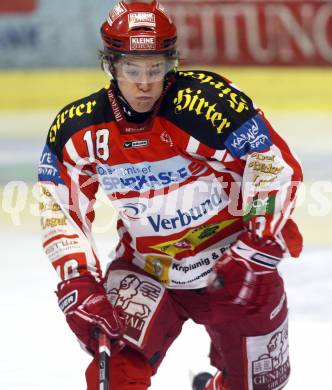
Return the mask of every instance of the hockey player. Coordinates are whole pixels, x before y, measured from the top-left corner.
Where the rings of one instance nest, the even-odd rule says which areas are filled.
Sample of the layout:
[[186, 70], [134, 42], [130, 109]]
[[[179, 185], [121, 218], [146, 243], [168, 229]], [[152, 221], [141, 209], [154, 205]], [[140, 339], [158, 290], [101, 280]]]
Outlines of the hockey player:
[[[103, 69], [112, 77], [108, 87], [67, 105], [59, 112], [49, 130], [39, 169], [39, 178], [42, 190], [41, 207], [44, 248], [61, 279], [57, 291], [60, 306], [71, 329], [93, 358], [86, 372], [88, 390], [98, 390], [97, 332], [106, 334], [112, 342], [112, 354], [110, 366], [111, 390], [146, 390], [169, 348], [181, 331], [183, 324], [188, 318], [204, 326], [211, 339], [210, 363], [218, 369], [217, 375], [207, 385], [206, 389], [282, 389], [286, 384], [290, 373], [287, 325], [287, 302], [282, 279], [278, 272], [278, 264], [286, 257], [299, 256], [302, 246], [301, 235], [290, 217], [294, 206], [297, 185], [302, 179], [301, 167], [286, 143], [274, 130], [261, 111], [255, 107], [250, 98], [222, 76], [205, 70], [177, 71], [176, 27], [158, 2], [127, 4], [121, 1], [110, 13], [100, 30], [104, 47], [101, 57]], [[92, 235], [95, 196], [98, 188], [105, 192], [118, 212], [117, 230], [119, 238], [114, 257], [103, 276]], [[207, 380], [195, 383], [195, 389], [204, 387]]]

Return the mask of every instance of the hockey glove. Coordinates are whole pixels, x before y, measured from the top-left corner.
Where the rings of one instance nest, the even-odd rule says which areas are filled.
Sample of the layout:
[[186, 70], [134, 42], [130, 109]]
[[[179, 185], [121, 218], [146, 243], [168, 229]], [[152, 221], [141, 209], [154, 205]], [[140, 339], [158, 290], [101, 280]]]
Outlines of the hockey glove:
[[280, 299], [284, 291], [283, 282], [277, 270], [277, 266], [283, 256], [283, 252], [280, 246], [274, 241], [266, 238], [255, 241], [251, 238], [250, 233], [247, 232], [240, 235], [237, 241], [214, 265], [212, 273], [209, 279], [209, 292], [218, 294], [218, 301], [223, 304], [228, 305], [238, 305], [238, 313], [240, 316], [244, 314], [259, 314], [262, 308]]
[[59, 306], [66, 316], [66, 320], [72, 330], [87, 351], [93, 354], [97, 351], [98, 347], [97, 337], [99, 332], [101, 332], [110, 338], [112, 343], [112, 353], [116, 352], [124, 346], [124, 342], [121, 340], [125, 327], [125, 321], [123, 309], [119, 307], [113, 307], [106, 297], [104, 287], [91, 276], [81, 276], [59, 283], [57, 293]]

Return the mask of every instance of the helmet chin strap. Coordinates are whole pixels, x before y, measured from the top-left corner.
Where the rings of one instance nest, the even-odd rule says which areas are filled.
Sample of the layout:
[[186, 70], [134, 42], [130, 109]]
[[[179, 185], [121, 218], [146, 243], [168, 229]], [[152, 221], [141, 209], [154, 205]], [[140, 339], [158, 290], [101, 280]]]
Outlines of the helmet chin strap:
[[150, 116], [152, 111], [153, 111], [153, 107], [150, 111], [142, 113], [138, 112], [133, 109], [129, 103], [125, 98], [122, 93], [115, 78], [113, 78], [112, 82], [112, 86], [115, 93], [118, 99], [122, 109], [126, 117], [127, 121], [133, 122], [136, 123], [142, 123]]
[[133, 110], [122, 94], [115, 80], [113, 79], [107, 92], [111, 108], [120, 133], [125, 134], [130, 134], [143, 132], [151, 130], [153, 121], [159, 110], [163, 99], [167, 91], [175, 81], [174, 77], [165, 80], [165, 84], [164, 89], [160, 97], [154, 105], [151, 111], [146, 113], [139, 113]]

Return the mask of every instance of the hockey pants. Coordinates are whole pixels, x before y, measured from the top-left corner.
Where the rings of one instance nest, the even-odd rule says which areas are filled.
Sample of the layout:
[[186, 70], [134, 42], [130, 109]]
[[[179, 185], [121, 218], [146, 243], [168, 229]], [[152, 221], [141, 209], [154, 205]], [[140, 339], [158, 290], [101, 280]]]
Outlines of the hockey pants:
[[[110, 390], [147, 390], [150, 385], [150, 379], [152, 375], [152, 367], [140, 353], [128, 348], [126, 348], [116, 355], [112, 356], [110, 364], [110, 384], [111, 382]], [[99, 370], [98, 355], [90, 364], [86, 371], [86, 379], [88, 387], [88, 390], [99, 390], [99, 381], [98, 374]]]
[[[126, 333], [125, 338], [128, 346], [117, 355], [112, 356], [110, 368], [111, 390], [145, 390], [149, 387], [151, 376], [156, 373], [168, 349], [180, 333], [184, 323], [188, 318], [204, 326], [211, 339], [210, 358], [212, 365], [222, 372], [230, 390], [280, 390], [286, 385], [290, 372], [288, 348], [287, 301], [281, 277], [279, 275], [275, 289], [275, 298], [259, 315], [240, 318], [234, 314], [235, 306], [229, 307], [220, 304], [217, 296], [209, 293], [206, 289], [190, 290], [177, 290], [165, 289], [163, 285], [135, 266], [119, 260], [112, 263], [111, 270], [106, 276], [105, 284], [108, 297], [113, 305], [121, 305], [126, 313]], [[98, 364], [95, 359], [88, 368], [86, 373], [88, 390], [98, 390]]]

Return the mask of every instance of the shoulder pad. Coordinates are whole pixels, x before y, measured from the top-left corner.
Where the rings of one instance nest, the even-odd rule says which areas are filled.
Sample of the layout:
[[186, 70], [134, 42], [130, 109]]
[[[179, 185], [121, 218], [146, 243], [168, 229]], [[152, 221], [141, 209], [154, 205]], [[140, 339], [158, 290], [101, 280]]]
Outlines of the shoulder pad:
[[175, 77], [175, 81], [167, 93], [165, 97], [160, 111], [160, 115], [188, 133], [201, 142], [211, 147], [219, 149], [225, 149], [224, 142], [230, 133], [234, 131], [251, 118], [255, 116], [257, 113], [250, 98], [234, 86], [230, 81], [215, 73], [207, 71], [193, 70], [187, 71], [178, 71]]
[[106, 89], [103, 89], [95, 93], [71, 103], [66, 106], [58, 113], [49, 130], [47, 138], [47, 143], [50, 148], [54, 150], [60, 159], [62, 159], [62, 149], [71, 136], [85, 127], [112, 120], [113, 118], [112, 110], [107, 110], [108, 99]]

